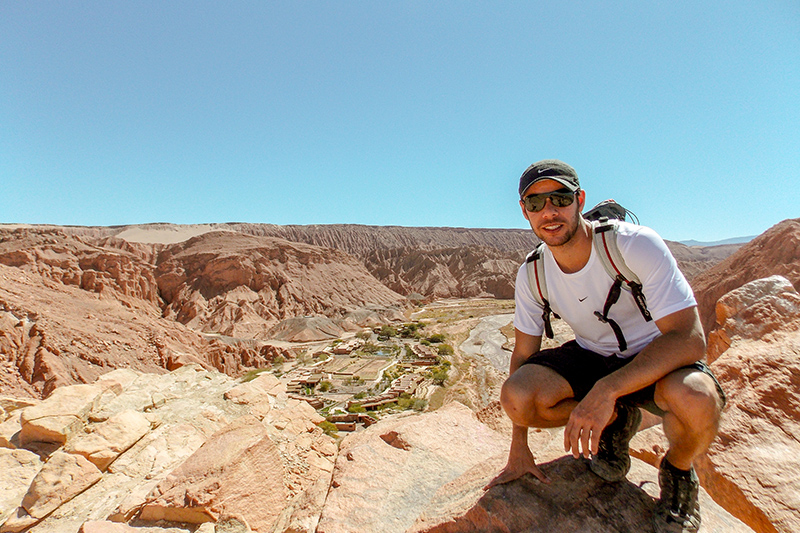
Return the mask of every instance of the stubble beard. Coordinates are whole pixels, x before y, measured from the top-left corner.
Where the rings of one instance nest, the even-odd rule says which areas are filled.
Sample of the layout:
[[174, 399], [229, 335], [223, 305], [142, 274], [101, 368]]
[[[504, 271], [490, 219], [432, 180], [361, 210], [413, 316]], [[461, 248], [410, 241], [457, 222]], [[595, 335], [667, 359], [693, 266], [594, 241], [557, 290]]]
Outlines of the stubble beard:
[[[580, 225], [580, 213], [578, 209], [575, 209], [573, 214], [571, 217], [564, 221], [566, 231], [559, 235], [553, 236], [545, 234], [541, 235], [534, 227], [534, 232], [538, 238], [544, 242], [549, 247], [563, 246], [571, 241], [577, 232]], [[562, 220], [557, 219], [542, 225], [545, 225], [562, 222]]]

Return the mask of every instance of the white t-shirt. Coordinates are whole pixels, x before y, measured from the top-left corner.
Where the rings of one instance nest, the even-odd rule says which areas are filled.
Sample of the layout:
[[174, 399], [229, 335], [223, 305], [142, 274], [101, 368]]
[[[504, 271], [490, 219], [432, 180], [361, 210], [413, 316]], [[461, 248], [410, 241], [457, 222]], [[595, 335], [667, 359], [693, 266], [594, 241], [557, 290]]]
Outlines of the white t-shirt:
[[[628, 345], [625, 352], [619, 354], [619, 343], [610, 325], [602, 322], [594, 315], [594, 311], [602, 311], [613, 280], [606, 272], [593, 245], [589, 261], [580, 271], [570, 274], [564, 273], [557, 264], [550, 250], [545, 245], [543, 254], [547, 288], [552, 309], [571, 326], [581, 347], [606, 356], [615, 355], [625, 358], [637, 354], [661, 334], [654, 321], [679, 311], [697, 305], [692, 290], [663, 240], [651, 229], [620, 221], [618, 228], [617, 243], [626, 264], [641, 280], [648, 308], [654, 320], [646, 323], [629, 290], [623, 290], [617, 303], [611, 306], [608, 316], [619, 324]], [[527, 268], [524, 263], [518, 271], [515, 289], [516, 306], [514, 324], [521, 332], [534, 336], [542, 336], [544, 329], [541, 306], [534, 301], [528, 281]]]

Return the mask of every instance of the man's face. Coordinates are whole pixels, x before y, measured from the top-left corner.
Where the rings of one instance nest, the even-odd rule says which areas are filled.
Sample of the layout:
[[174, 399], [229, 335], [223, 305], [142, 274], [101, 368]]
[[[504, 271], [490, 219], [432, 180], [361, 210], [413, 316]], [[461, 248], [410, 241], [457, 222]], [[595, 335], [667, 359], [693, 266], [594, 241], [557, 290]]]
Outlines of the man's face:
[[[527, 211], [522, 201], [519, 202], [524, 215], [537, 237], [551, 247], [564, 245], [571, 240], [578, 230], [580, 219], [580, 214], [584, 201], [584, 193], [581, 189], [576, 196], [576, 201], [565, 207], [555, 207], [550, 199], [546, 200], [544, 208], [540, 211], [536, 212]], [[552, 180], [542, 180], [531, 185], [525, 192], [523, 197], [533, 194], [538, 194], [556, 191], [565, 188], [562, 184]]]

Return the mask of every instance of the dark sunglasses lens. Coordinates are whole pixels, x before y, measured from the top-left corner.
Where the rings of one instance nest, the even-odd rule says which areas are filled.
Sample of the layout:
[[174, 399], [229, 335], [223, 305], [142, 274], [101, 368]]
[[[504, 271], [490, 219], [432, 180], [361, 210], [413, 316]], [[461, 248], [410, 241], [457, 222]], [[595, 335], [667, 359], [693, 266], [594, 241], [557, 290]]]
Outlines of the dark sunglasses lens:
[[554, 207], [565, 207], [571, 205], [574, 200], [574, 193], [566, 192], [551, 192], [553, 193], [535, 194], [524, 198], [524, 204], [527, 210], [531, 212], [536, 212], [540, 211], [544, 208], [547, 198], [550, 198]]
[[537, 212], [543, 209], [546, 200], [546, 196], [538, 195], [532, 195], [524, 198], [524, 203], [527, 210], [531, 212]]
[[562, 194], [554, 194], [550, 197], [552, 202], [555, 207], [564, 207], [568, 206], [572, 204], [574, 200], [574, 194], [566, 194], [560, 193]]

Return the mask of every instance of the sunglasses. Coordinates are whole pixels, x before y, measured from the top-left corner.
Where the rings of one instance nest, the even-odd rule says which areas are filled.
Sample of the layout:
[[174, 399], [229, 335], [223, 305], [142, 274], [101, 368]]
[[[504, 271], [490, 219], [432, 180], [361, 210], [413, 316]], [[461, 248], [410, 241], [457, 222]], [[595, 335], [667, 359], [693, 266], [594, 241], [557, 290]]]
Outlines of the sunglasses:
[[561, 189], [547, 193], [534, 194], [524, 197], [523, 202], [527, 211], [534, 212], [540, 212], [545, 206], [547, 198], [550, 198], [552, 205], [557, 208], [569, 206], [574, 202], [577, 191], [571, 191], [567, 189]]

